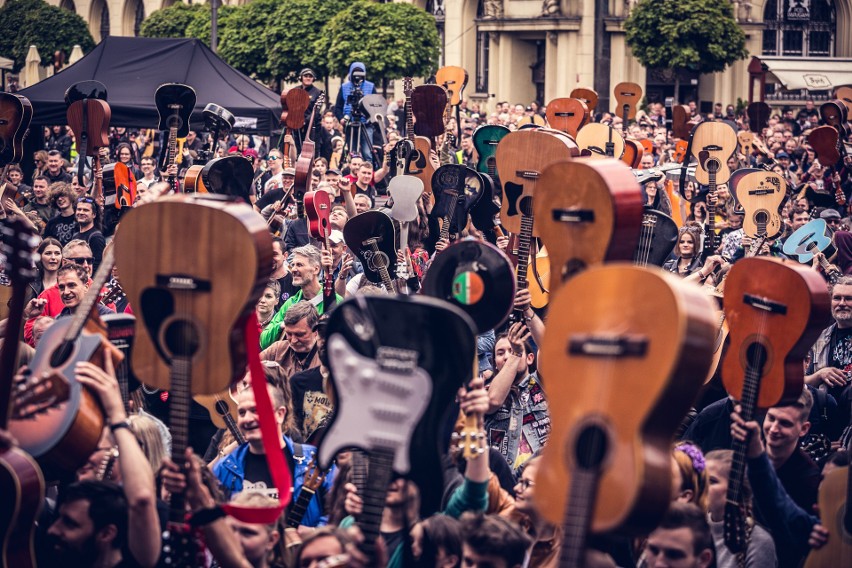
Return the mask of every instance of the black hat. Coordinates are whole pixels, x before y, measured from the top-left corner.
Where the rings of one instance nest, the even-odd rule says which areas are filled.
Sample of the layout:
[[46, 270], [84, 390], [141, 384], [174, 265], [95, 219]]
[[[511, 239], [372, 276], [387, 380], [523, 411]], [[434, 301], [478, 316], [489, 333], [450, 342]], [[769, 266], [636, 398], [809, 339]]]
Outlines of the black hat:
[[316, 73], [310, 68], [307, 67], [302, 69], [299, 75], [301, 77], [307, 75], [311, 75], [315, 77], [316, 77]]

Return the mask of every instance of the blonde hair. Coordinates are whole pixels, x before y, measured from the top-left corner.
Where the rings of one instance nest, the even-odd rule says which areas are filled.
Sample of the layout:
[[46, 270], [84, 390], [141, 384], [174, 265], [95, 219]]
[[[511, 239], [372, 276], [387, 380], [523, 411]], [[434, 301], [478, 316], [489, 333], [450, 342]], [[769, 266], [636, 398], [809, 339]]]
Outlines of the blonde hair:
[[128, 419], [131, 430], [136, 437], [154, 473], [159, 472], [165, 457], [167, 457], [167, 442], [164, 438], [160, 427], [156, 419], [144, 414], [133, 414]]

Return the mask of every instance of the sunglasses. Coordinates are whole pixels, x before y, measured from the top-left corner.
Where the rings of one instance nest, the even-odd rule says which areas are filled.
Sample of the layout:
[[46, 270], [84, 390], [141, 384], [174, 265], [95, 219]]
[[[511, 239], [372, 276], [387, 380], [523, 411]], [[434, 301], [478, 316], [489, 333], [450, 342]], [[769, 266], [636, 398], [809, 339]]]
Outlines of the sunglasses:
[[74, 263], [78, 265], [82, 265], [87, 264], [92, 265], [94, 260], [92, 257], [67, 257], [64, 259]]
[[269, 156], [268, 158], [267, 156], [267, 161], [275, 161], [279, 159], [277, 156]]
[[81, 197], [77, 199], [77, 203], [85, 203], [94, 204], [95, 202], [93, 198], [89, 197]]

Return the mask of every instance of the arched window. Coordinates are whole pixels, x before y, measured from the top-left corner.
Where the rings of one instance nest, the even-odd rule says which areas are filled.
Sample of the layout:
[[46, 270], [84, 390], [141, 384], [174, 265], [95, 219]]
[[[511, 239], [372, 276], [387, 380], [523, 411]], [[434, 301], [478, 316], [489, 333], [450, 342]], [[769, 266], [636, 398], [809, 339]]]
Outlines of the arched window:
[[71, 12], [75, 12], [76, 14], [76, 9], [75, 4], [73, 0], [62, 0], [59, 7], [67, 10]]
[[834, 53], [836, 26], [834, 5], [832, 0], [767, 0], [764, 11], [763, 55], [799, 57], [831, 57]]
[[134, 22], [133, 35], [138, 37], [140, 33], [140, 29], [143, 21], [145, 18], [145, 11], [143, 3], [141, 0], [137, 0], [137, 5], [136, 5]]
[[[477, 93], [487, 93], [489, 88], [489, 76], [490, 36], [489, 32], [481, 31], [477, 26], [476, 37], [476, 58], [475, 89]], [[477, 8], [476, 19], [479, 20], [490, 15], [485, 8], [486, 0], [479, 0]]]
[[103, 0], [101, 9], [100, 20], [100, 39], [102, 40], [110, 35], [110, 21], [109, 8], [106, 2]]

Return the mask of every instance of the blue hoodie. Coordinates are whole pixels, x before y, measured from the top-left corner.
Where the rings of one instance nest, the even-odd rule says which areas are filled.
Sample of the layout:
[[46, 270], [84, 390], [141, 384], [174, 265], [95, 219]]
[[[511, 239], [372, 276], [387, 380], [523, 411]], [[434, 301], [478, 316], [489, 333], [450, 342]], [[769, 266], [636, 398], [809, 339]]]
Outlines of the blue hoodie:
[[[337, 119], [352, 115], [352, 110], [351, 106], [348, 102], [350, 93], [351, 94], [355, 86], [351, 83], [352, 72], [357, 68], [362, 68], [366, 73], [366, 65], [362, 62], [353, 62], [350, 66], [349, 71], [348, 80], [342, 84], [340, 91], [343, 105], [341, 114]], [[375, 84], [366, 80], [361, 85], [362, 94], [366, 95], [375, 93]], [[366, 118], [362, 116], [362, 122], [366, 122]]]

